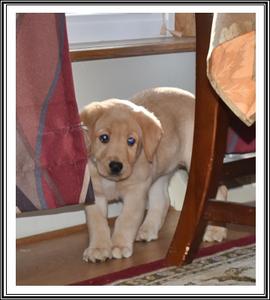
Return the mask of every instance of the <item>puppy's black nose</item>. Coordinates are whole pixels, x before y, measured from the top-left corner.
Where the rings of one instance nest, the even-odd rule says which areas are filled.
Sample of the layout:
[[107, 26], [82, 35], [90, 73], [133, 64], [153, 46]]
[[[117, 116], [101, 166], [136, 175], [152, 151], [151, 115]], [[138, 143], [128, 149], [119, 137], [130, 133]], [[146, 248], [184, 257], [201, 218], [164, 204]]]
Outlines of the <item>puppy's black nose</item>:
[[123, 164], [121, 162], [115, 161], [111, 161], [109, 164], [110, 169], [112, 174], [119, 174], [121, 171], [123, 167]]

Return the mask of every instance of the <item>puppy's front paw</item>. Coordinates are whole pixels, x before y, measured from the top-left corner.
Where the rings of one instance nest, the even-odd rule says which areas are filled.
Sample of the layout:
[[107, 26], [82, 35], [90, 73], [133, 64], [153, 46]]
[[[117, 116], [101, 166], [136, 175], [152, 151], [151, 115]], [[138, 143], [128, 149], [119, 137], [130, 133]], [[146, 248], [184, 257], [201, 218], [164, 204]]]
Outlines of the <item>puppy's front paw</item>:
[[227, 228], [225, 227], [210, 225], [208, 225], [205, 232], [203, 239], [203, 241], [208, 242], [215, 242], [213, 241], [221, 242], [222, 240], [227, 238]]
[[83, 260], [87, 262], [91, 261], [91, 262], [95, 263], [96, 262], [102, 262], [112, 258], [112, 254], [111, 247], [99, 248], [92, 248], [91, 246], [86, 249], [85, 250], [83, 254]]
[[127, 258], [131, 256], [133, 252], [133, 249], [131, 247], [125, 246], [122, 247], [118, 246], [114, 246], [112, 250], [112, 254], [113, 258], [119, 259], [123, 258]]
[[152, 226], [143, 224], [140, 228], [138, 232], [136, 237], [136, 241], [144, 241], [148, 242], [152, 240], [156, 240], [158, 237], [158, 233], [156, 229]]

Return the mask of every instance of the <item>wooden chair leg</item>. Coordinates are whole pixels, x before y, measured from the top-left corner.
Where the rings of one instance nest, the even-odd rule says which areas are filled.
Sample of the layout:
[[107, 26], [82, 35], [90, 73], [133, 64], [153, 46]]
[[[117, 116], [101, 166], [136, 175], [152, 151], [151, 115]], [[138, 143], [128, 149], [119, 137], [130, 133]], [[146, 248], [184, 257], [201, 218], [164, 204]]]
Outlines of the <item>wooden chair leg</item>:
[[228, 124], [227, 110], [211, 87], [206, 74], [206, 60], [209, 44], [210, 34], [212, 22], [212, 14], [196, 14], [196, 97], [195, 120], [194, 137], [191, 166], [186, 194], [182, 210], [174, 236], [166, 257], [166, 261], [167, 265], [179, 265], [191, 261], [199, 246], [206, 225], [206, 221], [203, 216], [206, 202], [209, 198], [215, 198], [217, 190], [219, 175], [222, 168], [226, 144], [226, 140]]

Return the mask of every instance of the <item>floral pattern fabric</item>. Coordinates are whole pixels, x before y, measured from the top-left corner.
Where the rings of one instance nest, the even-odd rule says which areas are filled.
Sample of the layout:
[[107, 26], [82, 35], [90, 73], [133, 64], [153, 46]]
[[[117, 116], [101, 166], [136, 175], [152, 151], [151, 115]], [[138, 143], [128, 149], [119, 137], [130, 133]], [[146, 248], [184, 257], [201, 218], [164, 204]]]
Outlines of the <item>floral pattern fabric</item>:
[[208, 77], [213, 87], [221, 98], [230, 108], [246, 125], [251, 126], [255, 121], [256, 106], [255, 73], [255, 40], [256, 36], [255, 29], [255, 14], [235, 14], [215, 14], [213, 20], [211, 39], [207, 61], [208, 65], [207, 70]]

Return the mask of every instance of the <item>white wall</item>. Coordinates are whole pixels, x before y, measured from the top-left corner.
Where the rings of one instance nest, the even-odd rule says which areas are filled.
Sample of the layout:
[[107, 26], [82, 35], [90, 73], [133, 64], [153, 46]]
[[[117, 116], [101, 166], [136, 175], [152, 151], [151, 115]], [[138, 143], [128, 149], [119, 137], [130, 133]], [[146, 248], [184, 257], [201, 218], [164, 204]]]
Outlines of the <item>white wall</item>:
[[158, 86], [167, 86], [180, 87], [188, 90], [194, 93], [195, 89], [195, 56], [194, 52], [185, 53], [167, 54], [124, 58], [78, 62], [72, 64], [74, 79], [75, 89], [79, 110], [85, 105], [94, 100], [102, 100], [114, 97], [122, 99], [130, 98], [133, 94], [143, 89]]

